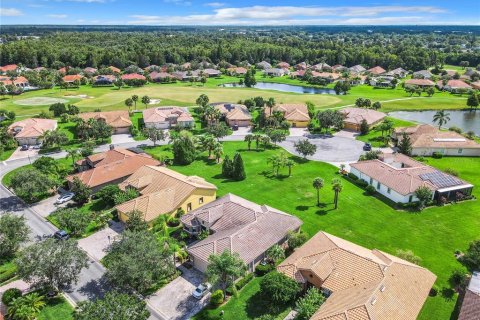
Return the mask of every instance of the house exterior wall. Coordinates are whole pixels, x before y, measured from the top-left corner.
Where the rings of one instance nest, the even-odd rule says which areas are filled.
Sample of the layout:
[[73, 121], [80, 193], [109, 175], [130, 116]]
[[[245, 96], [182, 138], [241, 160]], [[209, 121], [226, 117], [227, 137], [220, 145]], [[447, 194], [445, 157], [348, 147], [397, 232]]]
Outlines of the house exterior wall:
[[193, 260], [193, 264], [194, 268], [203, 273], [205, 273], [208, 265], [208, 263], [194, 256], [191, 256], [192, 260]]
[[146, 128], [166, 129], [170, 128], [170, 123], [167, 121], [163, 122], [146, 122], [145, 125]]
[[41, 141], [37, 138], [39, 137], [15, 137], [15, 139], [18, 143], [20, 145], [35, 145], [39, 143]]
[[118, 127], [113, 129], [115, 135], [116, 134], [122, 134], [129, 133], [130, 131], [130, 127]]
[[403, 195], [395, 191], [390, 189], [386, 186], [380, 183], [380, 185], [378, 188], [379, 181], [376, 180], [352, 167], [350, 172], [357, 176], [360, 180], [361, 178], [371, 185], [374, 186], [376, 191], [384, 196], [397, 203], [405, 203], [418, 201], [418, 198], [412, 193], [405, 195]]
[[249, 120], [230, 120], [226, 119], [227, 124], [230, 126], [238, 125], [236, 126], [240, 127], [246, 127], [251, 126], [251, 121]]
[[354, 123], [346, 122], [344, 120], [344, 129], [348, 130], [359, 131], [360, 131], [360, 126], [358, 124]]
[[309, 121], [295, 121], [287, 120], [287, 121], [291, 126], [292, 127], [300, 128], [304, 128], [308, 127]]
[[455, 148], [412, 148], [412, 155], [419, 156], [430, 156], [435, 152], [440, 153], [447, 156], [480, 156], [480, 148], [475, 149]]

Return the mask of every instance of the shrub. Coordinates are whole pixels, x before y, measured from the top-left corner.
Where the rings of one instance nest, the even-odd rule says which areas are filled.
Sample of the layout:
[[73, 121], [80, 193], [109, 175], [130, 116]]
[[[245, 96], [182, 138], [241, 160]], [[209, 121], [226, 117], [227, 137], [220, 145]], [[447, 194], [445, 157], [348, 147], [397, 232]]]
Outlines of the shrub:
[[297, 295], [301, 289], [299, 285], [296, 281], [281, 273], [277, 272], [271, 272], [264, 277], [261, 281], [260, 286], [260, 291], [264, 297], [277, 305], [284, 305], [292, 301]]
[[375, 193], [376, 191], [374, 186], [370, 185], [369, 184], [366, 188], [366, 192], [370, 195], [376, 194]]
[[449, 283], [454, 287], [463, 285], [466, 277], [465, 272], [462, 271], [457, 269], [453, 271], [449, 279]]
[[348, 172], [348, 177], [354, 181], [358, 180], [358, 177], [354, 174], [350, 172], [349, 174]]
[[273, 266], [269, 264], [263, 265], [259, 265], [261, 264], [257, 265], [255, 269], [255, 274], [256, 272], [257, 276], [262, 276], [268, 273], [273, 270]]
[[430, 289], [429, 296], [433, 297], [437, 296], [439, 290], [438, 286], [435, 285]]
[[224, 296], [223, 291], [219, 289], [212, 293], [210, 300], [210, 304], [215, 307], [217, 307], [223, 303], [224, 301]]
[[318, 310], [325, 300], [325, 299], [321, 292], [316, 287], [311, 287], [303, 297], [296, 302], [296, 306], [295, 308], [298, 313], [296, 319], [301, 320], [306, 320], [310, 319], [317, 310]]
[[254, 278], [254, 274], [253, 273], [249, 273], [245, 275], [245, 276], [235, 283], [235, 286], [237, 290], [240, 290], [248, 283]]
[[308, 237], [308, 236], [304, 231], [294, 232], [293, 231], [288, 233], [288, 240], [287, 240], [289, 248], [293, 250], [294, 249], [300, 246], [307, 241]]
[[1, 300], [4, 305], [9, 306], [10, 304], [13, 300], [22, 296], [22, 292], [20, 289], [16, 288], [11, 288], [9, 289], [8, 289], [3, 293], [2, 298]]
[[458, 127], [454, 126], [451, 127], [447, 130], [452, 131], [453, 131], [457, 133], [462, 134], [462, 129]]
[[444, 171], [444, 172], [454, 176], [458, 177], [459, 173], [454, 169], [450, 168], [446, 168]]
[[403, 250], [399, 249], [398, 251], [397, 249], [396, 255], [400, 258], [415, 264], [419, 265], [421, 261], [421, 258], [420, 258], [413, 253], [413, 251], [409, 250]]
[[438, 152], [433, 152], [432, 155], [433, 158], [438, 159], [439, 159], [443, 158], [443, 154]]
[[359, 186], [363, 188], [364, 188], [368, 186], [368, 182], [362, 179], [359, 180], [358, 181], [357, 179], [356, 184]]

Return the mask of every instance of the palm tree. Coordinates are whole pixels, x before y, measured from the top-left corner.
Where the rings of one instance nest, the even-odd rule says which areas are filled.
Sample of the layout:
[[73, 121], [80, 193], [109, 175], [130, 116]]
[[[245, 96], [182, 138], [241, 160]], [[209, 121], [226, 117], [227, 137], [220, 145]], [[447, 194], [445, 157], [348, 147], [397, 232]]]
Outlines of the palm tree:
[[283, 248], [280, 245], [276, 244], [270, 248], [266, 251], [266, 255], [267, 259], [271, 261], [274, 264], [278, 261], [285, 259], [285, 252]]
[[75, 167], [75, 159], [78, 154], [78, 150], [74, 149], [71, 149], [67, 150], [67, 158], [70, 157], [72, 158], [72, 165], [74, 169]]
[[133, 104], [133, 100], [131, 98], [127, 98], [125, 101], [125, 105], [128, 107], [128, 111], [130, 114], [130, 109]]
[[293, 160], [289, 159], [285, 162], [285, 166], [289, 167], [288, 168], [288, 176], [291, 176], [291, 171], [293, 166], [295, 166], [295, 162]]
[[274, 98], [272, 97], [271, 97], [266, 101], [266, 105], [269, 109], [269, 114], [271, 117], [272, 113], [272, 109], [275, 107], [276, 103]]
[[253, 136], [254, 141], [255, 139], [256, 146], [256, 150], [260, 149], [259, 148], [259, 147], [262, 137], [260, 134], [256, 134], [254, 135]]
[[222, 144], [217, 142], [217, 143], [214, 149], [213, 150], [214, 155], [217, 162], [218, 164], [220, 161], [221, 157], [223, 154], [223, 148]]
[[150, 100], [149, 96], [145, 95], [146, 96], [143, 96], [141, 100], [144, 105], [145, 105], [145, 109], [146, 109], [148, 104], [149, 104], [151, 100]]
[[211, 135], [207, 135], [202, 137], [200, 142], [203, 149], [207, 150], [208, 152], [208, 156], [210, 159], [213, 150], [215, 149], [218, 143], [215, 138]]
[[138, 100], [139, 96], [138, 98], [138, 95], [132, 95], [132, 96], [131, 98], [134, 103], [135, 108], [136, 110], [136, 104]]
[[317, 193], [317, 206], [321, 205], [320, 204], [320, 190], [324, 185], [324, 180], [319, 177], [316, 177], [313, 181], [312, 186], [316, 189]]
[[335, 193], [334, 200], [335, 209], [339, 208], [338, 207], [338, 196], [341, 191], [342, 191], [343, 187], [341, 180], [337, 178], [334, 178], [332, 181], [332, 189]]
[[24, 296], [14, 299], [11, 304], [8, 308], [8, 315], [11, 319], [26, 320], [31, 320], [36, 319], [36, 317], [40, 311], [45, 305], [44, 297], [35, 292]]
[[450, 120], [449, 113], [447, 113], [443, 110], [439, 111], [435, 112], [437, 113], [433, 116], [433, 122], [436, 123], [438, 122], [439, 126], [439, 129]]
[[244, 139], [244, 141], [246, 141], [248, 145], [248, 150], [251, 150], [251, 145], [252, 141], [256, 140], [255, 139], [254, 135], [250, 134], [247, 134]]

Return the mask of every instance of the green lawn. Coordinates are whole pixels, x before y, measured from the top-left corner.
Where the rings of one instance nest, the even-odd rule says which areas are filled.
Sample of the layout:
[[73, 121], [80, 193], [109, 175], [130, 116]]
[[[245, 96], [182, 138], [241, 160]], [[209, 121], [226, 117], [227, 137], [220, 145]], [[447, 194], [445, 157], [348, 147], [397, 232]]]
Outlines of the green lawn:
[[[199, 175], [218, 186], [218, 195], [221, 196], [229, 192], [233, 193], [260, 204], [266, 204], [298, 216], [304, 221], [303, 229], [312, 237], [318, 230], [323, 230], [369, 248], [376, 248], [394, 254], [399, 249], [409, 249], [422, 259], [421, 265], [429, 269], [438, 276], [437, 284], [440, 289], [449, 288], [448, 279], [454, 269], [465, 269], [454, 259], [454, 250], [466, 250], [470, 241], [479, 237], [480, 223], [480, 201], [470, 201], [459, 204], [426, 209], [421, 214], [394, 210], [387, 204], [374, 197], [365, 195], [362, 190], [348, 181], [343, 179], [344, 188], [340, 196], [338, 211], [333, 209], [333, 192], [330, 186], [330, 181], [337, 176], [337, 168], [325, 163], [308, 161], [304, 163], [301, 159], [293, 158], [298, 164], [293, 168], [291, 177], [282, 176], [278, 178], [272, 176], [271, 168], [267, 162], [268, 157], [280, 151], [281, 149], [262, 151], [246, 151], [246, 143], [238, 142], [224, 143], [225, 154], [232, 156], [236, 150], [241, 152], [245, 164], [247, 179], [238, 183], [221, 178], [221, 165], [209, 160], [205, 156], [188, 166], [172, 166], [171, 168], [187, 175]], [[429, 159], [430, 163], [441, 168], [450, 167], [456, 168], [462, 178], [476, 185], [480, 185], [480, 175], [477, 171], [479, 158], [446, 158], [438, 160]], [[428, 298], [419, 319], [449, 319], [454, 309], [457, 297], [447, 298], [440, 296]], [[313, 178], [319, 176], [325, 180], [325, 186], [321, 191], [321, 207], [315, 207], [315, 191], [311, 185]], [[162, 146], [147, 150], [154, 154], [169, 154], [171, 146]], [[480, 198], [478, 187], [473, 193]], [[285, 168], [280, 174], [288, 173]]]
[[[356, 139], [362, 141], [371, 143], [373, 147], [385, 147], [385, 144], [383, 139], [382, 138], [381, 131], [377, 131], [376, 132], [375, 127], [372, 127], [367, 135], [360, 135], [356, 137]], [[415, 125], [415, 123], [408, 121], [403, 120], [390, 117], [385, 118], [390, 120], [394, 123], [394, 127], [403, 127]], [[385, 137], [386, 133], [384, 133]]]
[[0, 161], [4, 161], [8, 159], [13, 153], [16, 149], [10, 149], [12, 150], [7, 150], [3, 151], [0, 155]]
[[73, 314], [74, 308], [62, 297], [57, 297], [45, 300], [47, 303], [45, 307], [42, 309], [37, 318], [39, 320], [68, 320], [73, 319]]
[[0, 262], [0, 284], [1, 284], [10, 280], [16, 276], [17, 268], [15, 264], [13, 259], [3, 260], [3, 258]]

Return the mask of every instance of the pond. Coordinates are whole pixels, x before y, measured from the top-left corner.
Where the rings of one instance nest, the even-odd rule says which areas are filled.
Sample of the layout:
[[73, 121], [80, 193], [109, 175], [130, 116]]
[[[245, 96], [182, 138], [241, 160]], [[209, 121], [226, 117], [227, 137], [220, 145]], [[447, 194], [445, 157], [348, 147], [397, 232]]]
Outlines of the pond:
[[[262, 82], [258, 82], [253, 88], [267, 90], [272, 90], [284, 92], [288, 92], [306, 94], [335, 94], [335, 91], [333, 89], [323, 88], [317, 88], [298, 85], [283, 84], [279, 83]], [[246, 86], [235, 83], [225, 83], [218, 86], [225, 87], [237, 87], [241, 88]]]
[[[450, 120], [444, 127], [450, 127], [455, 126], [461, 128], [463, 132], [473, 131], [478, 137], [480, 134], [480, 110], [475, 111], [447, 110], [445, 112], [449, 114]], [[433, 121], [433, 116], [438, 111], [398, 111], [394, 112], [390, 112], [389, 116], [400, 119], [414, 121], [422, 123], [434, 125]]]

